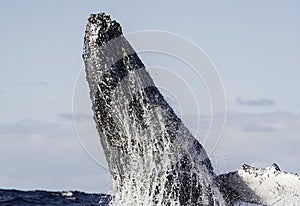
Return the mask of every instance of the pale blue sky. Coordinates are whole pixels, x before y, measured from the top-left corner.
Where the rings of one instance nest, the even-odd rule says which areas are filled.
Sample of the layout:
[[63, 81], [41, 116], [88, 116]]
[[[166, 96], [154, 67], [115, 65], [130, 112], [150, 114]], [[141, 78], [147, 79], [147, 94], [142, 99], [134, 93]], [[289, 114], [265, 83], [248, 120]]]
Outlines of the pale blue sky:
[[212, 160], [218, 172], [234, 170], [244, 163], [266, 166], [276, 162], [286, 170], [300, 173], [299, 162], [300, 153], [297, 147], [300, 143], [300, 96], [298, 95], [300, 71], [300, 22], [299, 3], [295, 1], [220, 1], [216, 4], [205, 1], [183, 1], [174, 3], [174, 1], [121, 1], [117, 3], [112, 1], [81, 0], [75, 1], [68, 0], [44, 1], [32, 0], [22, 1], [1, 1], [0, 12], [0, 57], [0, 98], [1, 102], [0, 115], [0, 188], [41, 189], [78, 189], [86, 191], [107, 191], [109, 180], [107, 172], [92, 161], [82, 149], [77, 138], [69, 115], [72, 113], [72, 98], [74, 82], [83, 65], [81, 57], [85, 24], [89, 13], [105, 11], [122, 24], [124, 33], [152, 29], [172, 32], [184, 36], [194, 42], [208, 54], [216, 66], [224, 85], [226, 92], [228, 115], [223, 137]]

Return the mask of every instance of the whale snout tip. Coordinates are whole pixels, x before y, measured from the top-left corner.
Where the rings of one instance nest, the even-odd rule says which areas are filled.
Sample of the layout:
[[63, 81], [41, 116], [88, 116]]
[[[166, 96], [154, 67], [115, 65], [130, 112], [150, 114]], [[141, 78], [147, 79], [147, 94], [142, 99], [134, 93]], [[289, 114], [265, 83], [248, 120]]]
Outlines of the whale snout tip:
[[105, 14], [104, 12], [99, 12], [101, 13], [93, 13], [89, 15], [88, 20], [90, 23], [95, 23], [100, 20], [104, 20], [104, 16], [106, 16], [106, 18], [110, 18], [110, 16]]
[[111, 21], [110, 15], [109, 15], [104, 12], [99, 12], [101, 13], [94, 13], [90, 14], [88, 18], [88, 22], [94, 24], [98, 24], [103, 22], [107, 22]]

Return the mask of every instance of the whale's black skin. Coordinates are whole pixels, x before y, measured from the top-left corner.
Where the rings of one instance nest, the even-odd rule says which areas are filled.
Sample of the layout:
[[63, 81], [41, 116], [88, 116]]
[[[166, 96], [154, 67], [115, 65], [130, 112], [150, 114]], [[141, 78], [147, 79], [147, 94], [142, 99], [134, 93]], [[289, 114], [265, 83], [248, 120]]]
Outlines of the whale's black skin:
[[240, 170], [226, 174], [216, 176], [204, 149], [199, 142], [195, 139], [170, 107], [154, 84], [150, 76], [145, 69], [143, 64], [133, 49], [123, 36], [121, 26], [107, 15], [101, 13], [90, 15], [86, 29], [83, 57], [86, 70], [86, 76], [89, 86], [94, 117], [113, 181], [114, 191], [113, 205], [127, 206], [138, 205], [187, 205], [191, 206], [212, 205], [233, 205], [237, 202], [242, 201], [266, 205], [272, 205], [276, 203], [280, 205], [291, 204], [284, 201], [294, 199], [296, 203], [300, 201], [300, 179], [299, 175], [280, 171], [277, 165], [264, 169], [259, 169], [245, 165]]
[[224, 205], [225, 203], [220, 192], [214, 183], [214, 174], [212, 165], [200, 143], [195, 139], [177, 116], [156, 87], [138, 56], [124, 37], [120, 25], [104, 13], [90, 15], [86, 29], [83, 57], [86, 70], [86, 76], [89, 86], [94, 117], [113, 181], [115, 200], [114, 205], [198, 205]]

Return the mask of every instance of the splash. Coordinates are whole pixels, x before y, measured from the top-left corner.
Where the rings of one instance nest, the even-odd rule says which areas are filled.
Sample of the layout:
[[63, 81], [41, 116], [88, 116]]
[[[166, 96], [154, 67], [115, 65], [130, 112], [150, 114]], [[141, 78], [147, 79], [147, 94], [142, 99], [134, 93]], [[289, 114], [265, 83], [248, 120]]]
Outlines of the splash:
[[159, 91], [134, 50], [123, 36], [121, 26], [104, 13], [90, 15], [86, 28], [83, 58], [85, 63], [86, 75], [90, 90], [90, 95], [95, 122], [113, 181], [114, 198], [111, 204], [116, 206], [139, 205], [166, 205], [170, 206], [177, 205], [226, 205], [224, 200], [214, 181], [215, 175], [211, 164], [203, 147], [192, 135], [165, 100]]

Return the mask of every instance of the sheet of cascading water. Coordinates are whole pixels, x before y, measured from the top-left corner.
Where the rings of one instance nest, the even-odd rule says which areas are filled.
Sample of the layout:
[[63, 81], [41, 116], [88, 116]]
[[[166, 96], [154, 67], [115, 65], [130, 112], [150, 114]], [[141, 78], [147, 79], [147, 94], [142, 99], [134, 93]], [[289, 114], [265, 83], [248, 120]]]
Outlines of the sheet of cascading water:
[[114, 195], [113, 205], [225, 205], [223, 198], [213, 180], [214, 176], [213, 169], [204, 149], [179, 119], [154, 84], [150, 76], [146, 71], [143, 64], [135, 52], [123, 36], [120, 25], [116, 22], [111, 20], [109, 16], [103, 13], [95, 15], [91, 15], [86, 29], [83, 58], [85, 63], [86, 75], [89, 84], [91, 101], [93, 106], [94, 118], [113, 181]]
[[299, 205], [300, 179], [299, 175], [281, 171], [277, 165], [273, 163], [272, 167], [260, 169], [245, 165], [240, 170], [226, 174], [215, 176], [209, 159], [203, 147], [193, 136], [173, 110], [159, 91], [136, 53], [123, 36], [120, 25], [103, 13], [89, 16], [84, 43], [84, 57], [86, 77], [90, 91], [93, 114], [99, 136], [113, 182], [114, 191], [112, 205], [171, 205], [251, 205], [240, 201], [265, 205]]

